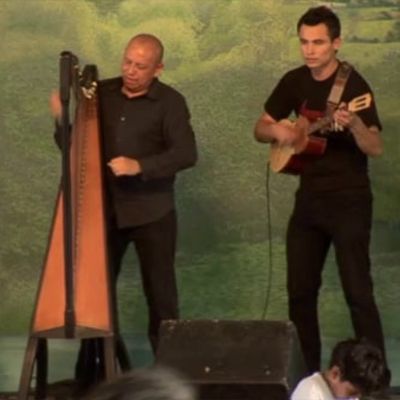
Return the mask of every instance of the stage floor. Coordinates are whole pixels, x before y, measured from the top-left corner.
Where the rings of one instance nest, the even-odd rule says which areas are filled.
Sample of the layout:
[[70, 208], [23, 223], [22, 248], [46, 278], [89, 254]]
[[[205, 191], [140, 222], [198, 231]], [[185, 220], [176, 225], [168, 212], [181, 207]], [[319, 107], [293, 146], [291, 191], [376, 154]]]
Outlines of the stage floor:
[[[400, 394], [393, 394], [395, 395], [391, 395], [388, 399], [387, 397], [383, 399], [382, 398], [372, 397], [374, 398], [370, 397], [364, 400], [400, 400]], [[5, 394], [0, 394], [0, 400], [17, 400], [17, 396], [15, 393], [11, 394]], [[50, 396], [45, 399], [50, 400], [71, 400], [74, 398], [72, 397], [58, 397]], [[29, 396], [29, 400], [34, 400], [34, 396], [30, 397]]]
[[[71, 393], [74, 389], [74, 385], [73, 381], [62, 381], [48, 386], [48, 397], [45, 398], [48, 400], [70, 400], [77, 399], [80, 397]], [[390, 390], [389, 397], [381, 397], [371, 396], [360, 399], [363, 400], [400, 400], [400, 387], [395, 387]], [[0, 393], [0, 400], [17, 400], [17, 393]], [[34, 396], [30, 396], [28, 400], [34, 400]], [[236, 400], [254, 400], [252, 399], [233, 399]], [[219, 400], [217, 399], [211, 399], [214, 400]]]

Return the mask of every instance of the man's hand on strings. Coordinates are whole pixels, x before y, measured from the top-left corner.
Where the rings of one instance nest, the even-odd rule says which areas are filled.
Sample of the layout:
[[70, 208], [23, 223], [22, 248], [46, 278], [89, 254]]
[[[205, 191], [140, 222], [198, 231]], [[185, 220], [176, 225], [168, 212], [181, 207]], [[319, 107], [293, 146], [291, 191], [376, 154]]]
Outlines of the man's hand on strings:
[[343, 130], [343, 128], [346, 128], [351, 129], [355, 126], [360, 122], [360, 118], [356, 113], [349, 111], [346, 104], [345, 103], [341, 103], [337, 110], [334, 113], [333, 117], [336, 129], [337, 130]]
[[280, 123], [276, 124], [275, 129], [275, 138], [280, 145], [291, 145], [295, 142], [296, 142], [300, 134], [300, 132], [298, 128], [293, 123], [289, 121], [285, 122], [286, 121], [281, 121]]
[[309, 123], [307, 119], [303, 117], [299, 117], [295, 124], [288, 120], [283, 120], [277, 124], [276, 123], [275, 129], [276, 139], [280, 145], [286, 145], [293, 146], [297, 147], [302, 145], [307, 136], [307, 132], [309, 125]]
[[111, 168], [112, 171], [115, 176], [133, 176], [137, 175], [141, 173], [141, 167], [138, 161], [134, 159], [122, 156], [120, 156], [110, 160], [107, 165]]

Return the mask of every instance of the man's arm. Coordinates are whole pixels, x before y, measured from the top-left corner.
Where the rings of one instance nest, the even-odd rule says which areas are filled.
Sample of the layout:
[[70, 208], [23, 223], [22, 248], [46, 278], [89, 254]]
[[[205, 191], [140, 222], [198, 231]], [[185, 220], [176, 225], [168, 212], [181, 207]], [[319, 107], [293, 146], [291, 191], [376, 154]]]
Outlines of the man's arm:
[[264, 112], [257, 121], [254, 130], [254, 135], [256, 140], [260, 142], [270, 143], [271, 142], [277, 140], [276, 137], [273, 126], [276, 122], [268, 113]]
[[265, 112], [260, 117], [256, 123], [254, 131], [254, 135], [257, 141], [266, 143], [275, 142], [275, 141], [282, 145], [291, 145], [297, 141], [303, 133], [307, 131], [308, 122], [304, 117], [298, 120], [296, 125], [284, 124], [277, 122], [272, 116]]
[[165, 150], [160, 153], [138, 158], [138, 162], [140, 166], [143, 179], [157, 179], [172, 176], [177, 172], [193, 166], [197, 160], [197, 150], [195, 136], [190, 121], [190, 112], [182, 95], [177, 95], [173, 98], [171, 98], [167, 105], [167, 109], [164, 117], [162, 134], [166, 144]]
[[380, 156], [383, 152], [383, 142], [378, 127], [374, 126], [368, 127], [357, 114], [344, 109], [339, 109], [335, 112], [334, 117], [335, 121], [342, 126], [348, 128], [353, 135], [358, 147], [359, 147], [362, 152], [369, 156]]

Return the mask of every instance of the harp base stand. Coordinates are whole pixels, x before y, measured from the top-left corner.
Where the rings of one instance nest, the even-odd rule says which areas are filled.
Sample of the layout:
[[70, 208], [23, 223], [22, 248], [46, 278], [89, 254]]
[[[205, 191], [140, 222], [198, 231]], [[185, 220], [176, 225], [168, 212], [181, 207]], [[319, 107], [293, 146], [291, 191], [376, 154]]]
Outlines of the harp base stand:
[[[111, 333], [89, 328], [76, 327], [74, 337], [67, 337], [64, 327], [54, 329], [31, 334], [29, 338], [24, 358], [19, 387], [18, 396], [18, 400], [27, 400], [32, 395], [37, 399], [46, 399], [47, 391], [48, 359], [48, 352], [47, 339], [96, 339], [101, 341], [104, 358], [104, 376], [106, 381], [113, 379], [117, 372], [117, 360], [120, 367], [123, 371], [131, 369], [127, 351], [121, 339], [116, 340], [115, 336]], [[31, 389], [31, 384], [35, 364], [36, 368], [35, 387], [32, 394]]]

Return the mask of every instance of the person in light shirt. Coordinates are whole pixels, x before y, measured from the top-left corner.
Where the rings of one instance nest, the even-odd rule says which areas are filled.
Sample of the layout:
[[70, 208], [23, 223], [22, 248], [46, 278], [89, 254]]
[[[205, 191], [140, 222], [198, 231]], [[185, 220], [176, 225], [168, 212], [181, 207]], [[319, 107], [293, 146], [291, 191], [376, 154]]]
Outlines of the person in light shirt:
[[381, 350], [377, 347], [369, 342], [365, 339], [350, 339], [340, 342], [334, 347], [328, 369], [322, 372], [316, 372], [302, 380], [296, 387], [291, 396], [291, 400], [359, 400], [363, 396], [379, 391], [385, 384], [385, 362]]

